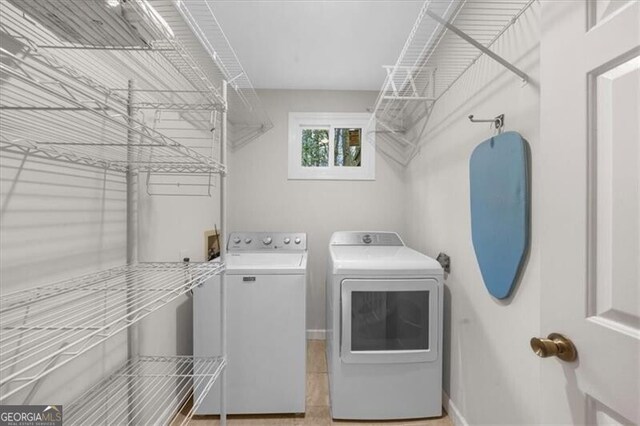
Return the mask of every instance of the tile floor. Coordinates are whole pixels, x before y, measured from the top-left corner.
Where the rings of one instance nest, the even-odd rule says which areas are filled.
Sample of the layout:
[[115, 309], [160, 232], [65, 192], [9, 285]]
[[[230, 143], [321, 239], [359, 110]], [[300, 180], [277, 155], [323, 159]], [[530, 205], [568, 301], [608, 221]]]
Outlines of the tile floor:
[[[327, 369], [325, 353], [325, 342], [320, 340], [309, 340], [307, 347], [307, 380], [306, 411], [305, 415], [287, 415], [279, 416], [275, 415], [255, 416], [229, 416], [227, 422], [231, 426], [309, 426], [342, 425], [417, 426], [453, 426], [447, 414], [440, 418], [416, 420], [412, 421], [381, 421], [377, 422], [363, 421], [335, 421], [331, 419], [329, 404], [329, 395]], [[219, 424], [219, 420], [214, 416], [196, 416], [189, 422], [189, 426], [213, 426]]]

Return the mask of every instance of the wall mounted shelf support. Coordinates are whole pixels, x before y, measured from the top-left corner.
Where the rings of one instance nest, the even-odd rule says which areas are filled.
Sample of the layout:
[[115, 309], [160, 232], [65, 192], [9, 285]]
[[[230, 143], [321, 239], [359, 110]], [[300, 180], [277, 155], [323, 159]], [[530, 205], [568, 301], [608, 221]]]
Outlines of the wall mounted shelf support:
[[451, 23], [429, 10], [426, 10], [427, 15], [454, 33], [467, 42], [475, 47], [483, 53], [502, 65], [521, 78], [523, 82], [528, 82], [528, 75], [503, 58], [484, 46]]

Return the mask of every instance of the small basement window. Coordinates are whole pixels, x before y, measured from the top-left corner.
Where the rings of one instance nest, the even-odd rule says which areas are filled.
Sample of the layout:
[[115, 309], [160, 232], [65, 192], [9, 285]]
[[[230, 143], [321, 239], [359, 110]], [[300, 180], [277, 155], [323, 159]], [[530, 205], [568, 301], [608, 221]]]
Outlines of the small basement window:
[[375, 143], [373, 138], [365, 138], [365, 131], [368, 125], [371, 115], [367, 113], [289, 113], [289, 142], [288, 175], [289, 179], [365, 180], [375, 180]]

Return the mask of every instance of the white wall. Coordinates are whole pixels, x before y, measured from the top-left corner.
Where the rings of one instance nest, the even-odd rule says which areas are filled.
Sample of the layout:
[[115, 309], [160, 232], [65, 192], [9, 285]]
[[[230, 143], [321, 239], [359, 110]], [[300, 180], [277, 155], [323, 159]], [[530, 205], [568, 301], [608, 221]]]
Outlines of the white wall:
[[[212, 197], [164, 196], [147, 196], [143, 177], [141, 181], [139, 201], [139, 260], [143, 262], [180, 262], [184, 256], [195, 262], [205, 261], [204, 246], [204, 231], [213, 229], [216, 223], [219, 229], [219, 187], [212, 188]], [[193, 303], [192, 296], [188, 294], [180, 297], [166, 306], [141, 321], [140, 330], [140, 353], [144, 355], [189, 355], [193, 353], [192, 328], [192, 319]]]
[[404, 221], [403, 170], [377, 155], [375, 181], [304, 181], [287, 179], [288, 112], [364, 112], [374, 104], [376, 93], [357, 91], [308, 91], [262, 90], [258, 92], [275, 127], [260, 138], [230, 154], [229, 201], [229, 230], [234, 231], [290, 231], [307, 232], [309, 240], [309, 267], [310, 279], [307, 291], [307, 330], [325, 329], [325, 311], [324, 306], [326, 258], [329, 238], [332, 232], [339, 230], [385, 230], [398, 231], [404, 236]]
[[[519, 78], [484, 56], [435, 107], [420, 154], [412, 162], [407, 170], [408, 196], [407, 239], [409, 244], [434, 258], [441, 250], [452, 257], [452, 272], [446, 281], [445, 324], [444, 390], [469, 424], [532, 424], [538, 420], [539, 400], [539, 361], [529, 349], [529, 339], [539, 333], [539, 305], [540, 301], [538, 219], [540, 193], [538, 183], [537, 147], [539, 140], [539, 4], [534, 4], [495, 46], [495, 50], [529, 74], [533, 82], [523, 86]], [[476, 145], [493, 135], [488, 124], [471, 124], [466, 116], [473, 113], [478, 118], [490, 118], [505, 113], [506, 129], [520, 132], [530, 145], [532, 153], [532, 203], [531, 252], [522, 280], [509, 300], [501, 301], [492, 298], [486, 290], [477, 263], [471, 240], [469, 194], [469, 156]]]

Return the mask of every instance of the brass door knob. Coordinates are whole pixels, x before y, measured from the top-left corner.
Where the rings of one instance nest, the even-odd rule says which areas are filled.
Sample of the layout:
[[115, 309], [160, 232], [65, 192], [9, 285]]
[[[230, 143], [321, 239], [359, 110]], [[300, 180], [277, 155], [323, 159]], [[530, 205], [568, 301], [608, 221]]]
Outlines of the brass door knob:
[[560, 359], [568, 362], [575, 361], [577, 357], [577, 351], [572, 341], [561, 334], [556, 333], [552, 333], [546, 338], [531, 338], [530, 343], [531, 347], [535, 354], [542, 358], [548, 358], [546, 357], [556, 356]]

